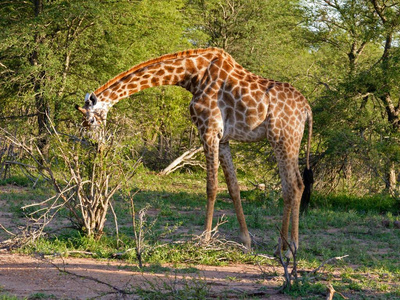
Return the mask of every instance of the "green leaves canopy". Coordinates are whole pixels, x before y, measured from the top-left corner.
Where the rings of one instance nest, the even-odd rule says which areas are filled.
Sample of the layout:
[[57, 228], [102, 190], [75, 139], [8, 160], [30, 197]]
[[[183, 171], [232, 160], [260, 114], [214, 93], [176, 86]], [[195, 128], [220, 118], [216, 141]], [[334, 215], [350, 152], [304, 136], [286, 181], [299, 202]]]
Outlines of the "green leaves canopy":
[[[92, 91], [115, 75], [142, 61], [167, 53], [195, 47], [217, 46], [224, 48], [234, 56], [237, 61], [253, 72], [272, 79], [291, 82], [312, 102], [314, 114], [313, 162], [323, 183], [330, 182], [333, 177], [324, 177], [324, 172], [335, 172], [340, 179], [343, 164], [355, 174], [360, 170], [370, 170], [370, 177], [384, 178], [389, 166], [398, 161], [399, 153], [398, 147], [400, 122], [399, 94], [399, 51], [400, 7], [398, 1], [358, 0], [330, 1], [326, 0], [302, 1], [252, 0], [167, 0], [118, 1], [36, 0], [32, 1], [8, 1], [0, 4], [0, 85], [0, 124], [23, 132], [27, 135], [46, 135], [45, 120], [39, 118], [47, 112], [59, 129], [67, 132], [69, 127], [79, 123], [79, 117], [73, 109], [73, 104], [82, 102], [85, 93]], [[139, 153], [143, 144], [146, 149], [153, 147], [167, 162], [195, 142], [187, 110], [190, 95], [181, 89], [161, 87], [142, 92], [120, 102], [110, 113], [111, 122], [123, 120], [121, 130], [127, 134], [127, 142], [135, 143]], [[262, 158], [267, 150], [261, 144], [237, 153], [246, 170], [249, 160], [243, 153], [249, 153], [256, 166], [264, 165], [270, 170], [271, 160]]]

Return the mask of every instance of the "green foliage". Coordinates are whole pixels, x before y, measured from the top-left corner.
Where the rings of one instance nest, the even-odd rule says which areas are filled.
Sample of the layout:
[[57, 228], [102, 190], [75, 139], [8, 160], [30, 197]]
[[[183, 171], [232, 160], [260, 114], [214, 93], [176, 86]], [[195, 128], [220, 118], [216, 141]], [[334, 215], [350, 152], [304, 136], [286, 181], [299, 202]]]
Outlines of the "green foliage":
[[[77, 118], [73, 106], [77, 96], [82, 97], [86, 93], [120, 72], [145, 59], [188, 47], [189, 43], [184, 38], [183, 28], [188, 26], [182, 13], [183, 1], [179, 0], [173, 1], [108, 2], [88, 1], [41, 1], [44, 8], [35, 16], [33, 3], [13, 2], [2, 4], [0, 8], [3, 16], [1, 25], [3, 29], [0, 34], [2, 41], [0, 48], [3, 69], [2, 84], [3, 88], [0, 97], [4, 99], [0, 108], [4, 115], [24, 115], [34, 111], [36, 104], [32, 85], [37, 84], [41, 97], [52, 108], [50, 117], [60, 126], [59, 122], [69, 122]], [[36, 56], [33, 63], [31, 56]], [[165, 34], [166, 29], [170, 34]]]
[[342, 194], [334, 195], [335, 194], [326, 195], [314, 193], [312, 203], [313, 207], [324, 208], [328, 208], [336, 210], [341, 210], [345, 211], [354, 210], [362, 213], [365, 212], [376, 212], [385, 213], [387, 212], [398, 213], [400, 209], [400, 202], [393, 198], [388, 195], [380, 194], [382, 195], [377, 194], [369, 196], [364, 196], [362, 197]]
[[[396, 169], [399, 150], [396, 146], [385, 148], [382, 144], [397, 145], [399, 129], [396, 115], [398, 111], [398, 87], [395, 83], [398, 79], [398, 72], [391, 69], [397, 59], [398, 47], [392, 41], [397, 38], [398, 23], [393, 14], [398, 4], [391, 7], [381, 6], [380, 1], [365, 2], [354, 0], [336, 2], [318, 1], [303, 2], [304, 12], [309, 16], [305, 19], [307, 26], [311, 29], [304, 37], [315, 51], [315, 65], [323, 68], [312, 67], [311, 74], [317, 82], [313, 91], [315, 99], [313, 105], [315, 129], [319, 147], [313, 150], [318, 158], [316, 163], [321, 182], [320, 188], [324, 188], [348, 191], [350, 186], [352, 191], [357, 191], [361, 194], [378, 192], [385, 188], [392, 191], [397, 188], [395, 180], [389, 178], [391, 171]], [[340, 183], [341, 178], [349, 182], [347, 186]]]
[[191, 1], [193, 8], [194, 27], [203, 31], [209, 39], [204, 44], [222, 48], [231, 53], [236, 60], [251, 71], [273, 79], [284, 80], [290, 77], [290, 74], [304, 62], [300, 60], [294, 65], [291, 57], [299, 55], [300, 50], [303, 59], [307, 52], [302, 52], [299, 48], [297, 34], [301, 33], [301, 28], [297, 26], [301, 19], [301, 14], [297, 5], [297, 1], [269, 1], [257, 0], [245, 1], [217, 0], [201, 1]]
[[[81, 103], [85, 93], [93, 90], [117, 74], [140, 62], [167, 53], [195, 47], [217, 46], [226, 49], [241, 64], [251, 71], [269, 78], [291, 82], [311, 101], [314, 114], [314, 129], [312, 149], [312, 164], [316, 180], [315, 189], [325, 192], [333, 191], [360, 196], [389, 192], [395, 199], [398, 192], [396, 176], [400, 159], [399, 136], [399, 69], [400, 53], [397, 41], [399, 25], [396, 13], [399, 4], [374, 6], [372, 2], [349, 0], [337, 2], [315, 1], [283, 1], [182, 0], [110, 1], [42, 0], [37, 2], [9, 1], [0, 4], [0, 38], [2, 42], [0, 46], [0, 125], [29, 139], [38, 136], [46, 138], [51, 155], [57, 155], [50, 145], [46, 122], [40, 121], [40, 114], [47, 112], [58, 130], [66, 134], [73, 134], [80, 117], [73, 108], [75, 102]], [[196, 131], [190, 120], [187, 109], [191, 95], [177, 87], [160, 87], [140, 92], [117, 104], [109, 113], [109, 124], [119, 123], [119, 134], [124, 135], [119, 155], [134, 159], [143, 155], [144, 167], [157, 171], [161, 170], [184, 151], [199, 144]], [[275, 191], [280, 183], [272, 148], [264, 141], [259, 143], [243, 145], [233, 143], [232, 147], [239, 177], [258, 182], [265, 182]], [[183, 171], [202, 173], [199, 168], [189, 168]], [[304, 165], [304, 151], [302, 147], [300, 164]], [[11, 176], [18, 175], [13, 167]]]

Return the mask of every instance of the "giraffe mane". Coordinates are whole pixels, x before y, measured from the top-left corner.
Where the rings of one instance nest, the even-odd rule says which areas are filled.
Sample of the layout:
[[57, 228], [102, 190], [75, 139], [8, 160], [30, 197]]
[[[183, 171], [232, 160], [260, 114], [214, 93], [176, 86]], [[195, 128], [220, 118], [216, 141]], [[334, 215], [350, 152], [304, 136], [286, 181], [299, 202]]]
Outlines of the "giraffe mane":
[[93, 93], [97, 95], [102, 92], [129, 74], [153, 64], [171, 59], [174, 59], [184, 57], [188, 57], [208, 52], [216, 51], [222, 53], [226, 53], [225, 51], [219, 48], [212, 47], [210, 48], [191, 49], [174, 53], [164, 55], [157, 58], [154, 58], [138, 64], [116, 76], [94, 91]]

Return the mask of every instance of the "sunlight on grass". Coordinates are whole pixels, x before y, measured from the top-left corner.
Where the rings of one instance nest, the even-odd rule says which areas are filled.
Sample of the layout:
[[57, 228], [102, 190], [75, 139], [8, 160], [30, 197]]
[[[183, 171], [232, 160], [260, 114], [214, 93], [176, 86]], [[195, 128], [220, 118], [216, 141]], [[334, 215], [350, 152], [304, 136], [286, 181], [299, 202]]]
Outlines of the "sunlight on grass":
[[[300, 218], [300, 246], [298, 256], [299, 269], [306, 271], [314, 270], [323, 262], [331, 258], [346, 255], [350, 256], [332, 265], [329, 264], [312, 280], [305, 277], [292, 288], [289, 295], [296, 297], [318, 298], [326, 289], [326, 282], [331, 282], [336, 290], [349, 295], [368, 295], [379, 298], [396, 299], [400, 294], [400, 230], [392, 224], [400, 218], [391, 206], [396, 204], [386, 197], [369, 197], [363, 198], [349, 197], [348, 203], [345, 196], [325, 197], [316, 194], [311, 210]], [[197, 246], [192, 239], [203, 231], [205, 203], [205, 182], [202, 175], [178, 174], [171, 176], [163, 176], [147, 173], [138, 177], [133, 184], [133, 189], [142, 189], [134, 198], [136, 209], [150, 205], [148, 212], [149, 221], [156, 223], [146, 239], [151, 249], [145, 253], [144, 258], [146, 271], [157, 272], [196, 272], [196, 265], [226, 266], [232, 264], [244, 264], [266, 266], [279, 270], [278, 262], [254, 254], [272, 254], [276, 246], [282, 211], [282, 200], [278, 194], [250, 189], [242, 192], [243, 204], [248, 226], [255, 239], [255, 253], [245, 254], [239, 249], [230, 247], [209, 249]], [[79, 256], [106, 259], [117, 259], [130, 263], [136, 264], [135, 246], [131, 222], [130, 205], [119, 195], [115, 195], [113, 203], [119, 226], [119, 240], [116, 239], [112, 215], [108, 216], [106, 234], [99, 240], [90, 239], [73, 229], [63, 226], [57, 231], [20, 250], [25, 253], [40, 253], [49, 257], [58, 256]], [[232, 204], [226, 191], [221, 191], [216, 202], [216, 216], [225, 215], [228, 222], [219, 228], [221, 238], [237, 241], [238, 227]], [[41, 199], [47, 193], [44, 187], [35, 190], [10, 192], [6, 196], [7, 204], [5, 209], [16, 215], [23, 216], [19, 206], [35, 199]], [[267, 271], [270, 278], [279, 276], [276, 272]], [[235, 281], [241, 278], [233, 277], [226, 280]], [[64, 218], [69, 215], [61, 213]]]

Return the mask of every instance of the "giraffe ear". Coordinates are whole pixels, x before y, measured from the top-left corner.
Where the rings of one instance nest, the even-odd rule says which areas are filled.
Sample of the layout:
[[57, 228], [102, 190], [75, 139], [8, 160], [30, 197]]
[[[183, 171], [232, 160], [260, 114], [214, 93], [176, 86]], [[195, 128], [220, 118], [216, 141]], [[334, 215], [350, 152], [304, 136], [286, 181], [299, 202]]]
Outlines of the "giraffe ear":
[[89, 106], [95, 106], [97, 102], [97, 96], [96, 98], [95, 94], [91, 93], [87, 93], [85, 96], [85, 104]]
[[96, 98], [95, 94], [91, 93], [93, 94], [91, 94], [89, 99], [91, 100], [93, 106], [95, 106], [97, 102], [97, 96]]

